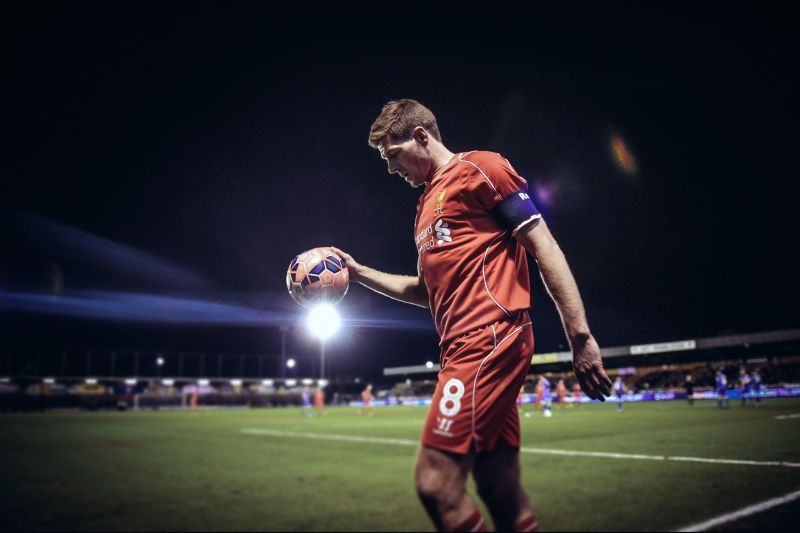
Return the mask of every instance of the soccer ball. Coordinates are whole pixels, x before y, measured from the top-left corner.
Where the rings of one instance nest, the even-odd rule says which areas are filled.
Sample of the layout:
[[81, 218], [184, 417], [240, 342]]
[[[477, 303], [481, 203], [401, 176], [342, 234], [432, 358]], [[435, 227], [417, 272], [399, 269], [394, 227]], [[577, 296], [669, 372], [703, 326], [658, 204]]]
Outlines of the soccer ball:
[[327, 247], [319, 247], [301, 253], [292, 260], [287, 271], [286, 283], [290, 295], [300, 306], [311, 307], [319, 303], [335, 304], [343, 298], [349, 287], [349, 273], [344, 260]]

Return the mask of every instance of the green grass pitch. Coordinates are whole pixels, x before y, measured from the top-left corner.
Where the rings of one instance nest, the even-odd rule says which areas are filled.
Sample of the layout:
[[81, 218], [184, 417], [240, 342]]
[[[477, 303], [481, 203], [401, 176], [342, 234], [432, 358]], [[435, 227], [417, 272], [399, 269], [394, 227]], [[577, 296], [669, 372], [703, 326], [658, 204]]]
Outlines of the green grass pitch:
[[[357, 408], [333, 407], [321, 417], [303, 418], [300, 408], [155, 412], [59, 412], [0, 415], [0, 530], [134, 531], [139, 530], [417, 531], [433, 529], [414, 493], [412, 466], [426, 407], [378, 407], [372, 416], [360, 415]], [[561, 455], [525, 452], [521, 455], [524, 483], [544, 531], [670, 531], [800, 490], [800, 468], [789, 465], [754, 465]], [[718, 410], [714, 401], [698, 401], [690, 408], [685, 401], [628, 404], [618, 413], [614, 404], [595, 404], [555, 410], [551, 419], [527, 404], [522, 408], [533, 416], [521, 418], [524, 448], [800, 463], [800, 417], [785, 416], [800, 413], [800, 399], [768, 400], [761, 409], [733, 402], [730, 410]], [[729, 531], [793, 529], [800, 516], [797, 501], [716, 528]]]

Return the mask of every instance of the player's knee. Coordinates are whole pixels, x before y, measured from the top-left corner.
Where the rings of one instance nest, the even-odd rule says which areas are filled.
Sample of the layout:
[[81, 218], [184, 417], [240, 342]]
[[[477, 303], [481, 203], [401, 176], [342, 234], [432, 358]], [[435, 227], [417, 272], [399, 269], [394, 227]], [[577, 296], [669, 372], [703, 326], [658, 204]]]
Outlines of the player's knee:
[[446, 492], [446, 487], [441, 475], [434, 469], [417, 467], [415, 475], [416, 490], [420, 499], [429, 501], [433, 500], [437, 501], [441, 499]]

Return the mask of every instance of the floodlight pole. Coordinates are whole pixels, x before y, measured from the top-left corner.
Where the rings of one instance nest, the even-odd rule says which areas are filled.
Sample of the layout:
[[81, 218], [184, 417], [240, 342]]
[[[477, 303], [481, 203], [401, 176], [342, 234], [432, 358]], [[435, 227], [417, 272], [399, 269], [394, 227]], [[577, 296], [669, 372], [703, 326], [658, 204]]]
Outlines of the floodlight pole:
[[281, 370], [281, 377], [284, 378], [286, 377], [286, 335], [288, 328], [287, 326], [279, 326], [282, 334], [282, 338], [281, 365], [280, 364]]
[[321, 366], [320, 379], [324, 379], [325, 377], [325, 341], [324, 339], [320, 339], [320, 348], [321, 362]]

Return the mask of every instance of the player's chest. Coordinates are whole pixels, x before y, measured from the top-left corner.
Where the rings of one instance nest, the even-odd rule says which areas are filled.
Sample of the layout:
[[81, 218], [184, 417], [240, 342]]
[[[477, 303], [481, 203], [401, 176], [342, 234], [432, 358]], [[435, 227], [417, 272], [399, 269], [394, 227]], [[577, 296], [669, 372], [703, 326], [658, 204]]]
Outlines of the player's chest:
[[468, 232], [470, 215], [469, 208], [465, 205], [457, 184], [450, 182], [431, 184], [418, 202], [414, 232], [415, 244], [420, 255], [434, 251], [438, 252], [454, 246], [454, 242]]

